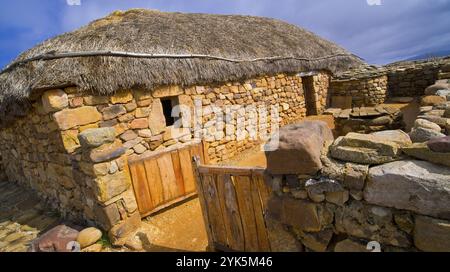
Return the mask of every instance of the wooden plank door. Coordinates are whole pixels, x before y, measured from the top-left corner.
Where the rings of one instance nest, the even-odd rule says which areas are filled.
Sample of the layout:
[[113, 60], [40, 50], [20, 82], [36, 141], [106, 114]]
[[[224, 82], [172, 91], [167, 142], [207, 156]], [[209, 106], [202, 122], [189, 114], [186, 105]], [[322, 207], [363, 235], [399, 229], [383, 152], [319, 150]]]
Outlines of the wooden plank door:
[[160, 153], [156, 155], [132, 161], [129, 164], [133, 187], [140, 213], [144, 217], [182, 201], [197, 194], [195, 183], [195, 179], [192, 166], [192, 155], [203, 157], [203, 145], [201, 144], [188, 145], [176, 150]]

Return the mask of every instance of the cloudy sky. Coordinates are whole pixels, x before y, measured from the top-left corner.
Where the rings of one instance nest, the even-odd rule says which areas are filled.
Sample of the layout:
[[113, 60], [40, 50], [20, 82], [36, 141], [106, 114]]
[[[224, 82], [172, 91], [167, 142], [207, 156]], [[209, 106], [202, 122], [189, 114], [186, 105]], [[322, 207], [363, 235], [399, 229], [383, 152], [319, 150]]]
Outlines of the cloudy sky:
[[[113, 11], [139, 7], [156, 9], [164, 11], [199, 12], [204, 13], [253, 15], [277, 18], [301, 26], [337, 43], [371, 63], [382, 64], [436, 51], [450, 51], [450, 0], [0, 0], [0, 68], [11, 62], [21, 52], [52, 36], [76, 29], [95, 19], [105, 16]], [[78, 2], [82, 5], [72, 5]]]

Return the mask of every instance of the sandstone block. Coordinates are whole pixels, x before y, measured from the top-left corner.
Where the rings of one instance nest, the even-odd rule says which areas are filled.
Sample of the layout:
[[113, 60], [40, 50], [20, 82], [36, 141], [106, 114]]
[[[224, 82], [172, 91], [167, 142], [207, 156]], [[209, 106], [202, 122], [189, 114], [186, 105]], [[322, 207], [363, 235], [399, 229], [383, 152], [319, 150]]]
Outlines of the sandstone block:
[[426, 142], [435, 138], [439, 138], [447, 136], [446, 135], [440, 132], [433, 130], [421, 127], [417, 128], [413, 128], [409, 135], [413, 143], [421, 143]]
[[423, 128], [432, 130], [437, 132], [441, 132], [441, 127], [438, 125], [434, 123], [424, 119], [416, 119], [415, 123], [414, 124], [414, 128]]
[[125, 153], [126, 149], [118, 139], [114, 143], [110, 144], [105, 144], [90, 151], [89, 153], [89, 157], [92, 162], [97, 163], [108, 161], [119, 157]]
[[159, 98], [168, 97], [181, 95], [183, 94], [183, 90], [181, 87], [177, 86], [163, 86], [165, 87], [160, 87], [154, 90], [152, 94], [154, 96], [152, 97]]
[[155, 99], [152, 104], [151, 111], [148, 120], [148, 125], [153, 135], [155, 135], [159, 134], [164, 131], [164, 130], [166, 126], [166, 122], [161, 102], [159, 99]]
[[68, 107], [69, 103], [68, 97], [66, 93], [62, 90], [58, 89], [54, 90], [50, 90], [45, 92], [42, 96], [42, 103], [44, 110], [46, 113], [55, 112], [63, 109], [67, 107]]
[[272, 138], [266, 146], [266, 150], [274, 150], [265, 152], [267, 159], [267, 170], [273, 174], [314, 174], [322, 168], [322, 164], [320, 158], [325, 141], [333, 141], [333, 136], [331, 131], [325, 123], [321, 121], [305, 121], [298, 124], [286, 126], [280, 129], [279, 134], [279, 138], [272, 136]]
[[90, 148], [95, 148], [107, 143], [112, 143], [114, 142], [116, 133], [114, 128], [109, 127], [105, 127], [103, 128], [99, 128], [87, 129], [80, 133], [78, 137], [80, 142], [83, 147]]
[[103, 116], [104, 120], [110, 120], [122, 115], [126, 114], [127, 112], [124, 106], [120, 105], [113, 105], [103, 109]]
[[345, 161], [364, 164], [380, 164], [396, 160], [400, 154], [399, 144], [391, 141], [386, 141], [373, 135], [360, 134], [356, 133], [350, 133], [345, 136], [337, 139], [330, 148], [330, 153], [333, 158]]
[[78, 126], [86, 125], [100, 121], [102, 117], [95, 107], [87, 106], [71, 109], [66, 109], [57, 112], [53, 114], [54, 119], [58, 126], [59, 130], [66, 130]]
[[427, 142], [427, 145], [431, 151], [443, 153], [450, 153], [450, 136], [446, 136], [448, 137], [436, 138], [431, 140]]
[[369, 175], [364, 193], [364, 198], [368, 203], [412, 211], [421, 214], [439, 217], [446, 219], [450, 219], [450, 212], [448, 207], [450, 207], [450, 179], [449, 181], [450, 172], [449, 168], [424, 161], [411, 160], [394, 162], [374, 167], [369, 170]]
[[415, 220], [414, 237], [414, 242], [416, 247], [421, 250], [431, 252], [450, 252], [450, 222], [429, 217], [423, 216], [417, 216]]
[[122, 222], [123, 223], [118, 224], [112, 228], [109, 232], [109, 236], [113, 245], [119, 246], [124, 245], [127, 240], [132, 233], [137, 229], [138, 229], [141, 223], [141, 218], [139, 213], [135, 211], [135, 213]]
[[429, 149], [426, 143], [417, 143], [407, 147], [403, 148], [402, 151], [408, 155], [419, 159], [428, 161], [437, 164], [445, 165], [450, 167], [450, 154], [448, 153], [439, 152], [435, 152]]
[[103, 203], [118, 195], [122, 193], [128, 189], [131, 183], [129, 175], [124, 171], [116, 172], [115, 174], [103, 176], [96, 179], [96, 183], [98, 187], [98, 200]]
[[130, 124], [130, 128], [133, 129], [145, 129], [149, 127], [149, 120], [146, 118], [141, 118], [133, 120]]
[[129, 91], [121, 91], [119, 92], [118, 92], [112, 96], [110, 98], [111, 103], [114, 104], [125, 104], [129, 102], [133, 99], [132, 93]]

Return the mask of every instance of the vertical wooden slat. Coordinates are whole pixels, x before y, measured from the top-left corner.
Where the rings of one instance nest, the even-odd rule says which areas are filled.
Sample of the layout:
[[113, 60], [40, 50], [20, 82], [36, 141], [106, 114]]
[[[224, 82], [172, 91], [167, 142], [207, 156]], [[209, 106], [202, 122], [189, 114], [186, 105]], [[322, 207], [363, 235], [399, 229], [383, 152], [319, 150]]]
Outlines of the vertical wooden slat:
[[147, 183], [145, 168], [143, 163], [138, 163], [130, 165], [130, 170], [132, 179], [133, 187], [135, 194], [139, 210], [142, 214], [150, 211], [154, 207], [152, 201], [151, 197]]
[[200, 158], [198, 157], [194, 157], [192, 161], [192, 167], [195, 179], [200, 204], [202, 211], [202, 217], [204, 221], [205, 227], [207, 233], [208, 243], [208, 249], [206, 249], [211, 251], [214, 250], [214, 238], [212, 233], [211, 224], [209, 218], [209, 212], [207, 207], [205, 195], [205, 191], [203, 187], [203, 176], [199, 174], [198, 167], [199, 169], [200, 161], [199, 163]]
[[200, 158], [200, 162], [203, 164], [205, 164], [204, 161], [205, 163], [204, 155], [199, 144], [195, 145], [193, 145], [190, 147], [191, 157], [198, 156]]
[[215, 175], [203, 175], [202, 179], [204, 188], [205, 197], [208, 213], [209, 222], [211, 223], [211, 228], [214, 239], [214, 243], [215, 242], [219, 244], [225, 245], [227, 244], [226, 237], [226, 233], [222, 216], [220, 208], [220, 204], [217, 189], [215, 185]]
[[259, 247], [258, 251], [263, 251], [267, 252], [270, 251], [270, 246], [268, 238], [267, 230], [265, 222], [262, 204], [262, 200], [260, 195], [258, 181], [258, 176], [253, 176], [250, 184], [251, 186], [251, 194], [256, 225], [258, 238], [258, 243]]
[[235, 189], [231, 180], [231, 175], [227, 174], [219, 175], [217, 181], [217, 185], [219, 200], [224, 222], [227, 238], [228, 247], [233, 250], [238, 251], [245, 251], [244, 235], [237, 201]]
[[181, 166], [180, 161], [180, 159], [178, 151], [175, 151], [171, 153], [173, 169], [174, 170], [177, 186], [177, 197], [180, 197], [184, 195], [185, 193], [184, 183]]
[[183, 149], [179, 150], [179, 154], [181, 166], [182, 176], [183, 174], [184, 185], [184, 189], [186, 193], [191, 193], [196, 191], [195, 181], [194, 176], [191, 159], [192, 160], [189, 149], [184, 148], [186, 149]]
[[145, 168], [147, 177], [147, 181], [150, 194], [152, 198], [154, 208], [164, 203], [164, 191], [162, 183], [161, 176], [158, 165], [156, 159], [149, 159], [144, 161]]
[[235, 176], [235, 185], [240, 214], [241, 216], [244, 233], [245, 241], [245, 251], [254, 252], [258, 251], [259, 245], [258, 247], [257, 229], [253, 206], [250, 179], [248, 176]]
[[163, 186], [164, 196], [164, 201], [168, 201], [172, 200], [176, 198], [178, 193], [176, 177], [174, 172], [171, 155], [169, 154], [165, 154], [156, 159], [158, 160], [157, 161], [159, 169], [159, 170], [161, 174], [161, 178]]
[[202, 152], [204, 159], [204, 163], [202, 164], [206, 165], [210, 164], [210, 161], [209, 156], [207, 152], [207, 151], [209, 147], [209, 143], [205, 141], [203, 141], [199, 144], [201, 144], [201, 154]]

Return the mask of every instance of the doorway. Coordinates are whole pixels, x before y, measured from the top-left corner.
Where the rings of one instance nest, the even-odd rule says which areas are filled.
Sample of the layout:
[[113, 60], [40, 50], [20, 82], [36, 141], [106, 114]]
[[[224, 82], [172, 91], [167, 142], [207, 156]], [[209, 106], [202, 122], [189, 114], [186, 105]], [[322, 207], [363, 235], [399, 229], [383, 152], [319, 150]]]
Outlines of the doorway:
[[318, 114], [315, 95], [314, 90], [314, 83], [313, 76], [309, 76], [305, 77], [302, 77], [302, 83], [304, 92], [306, 107], [306, 115], [308, 116], [312, 115], [316, 115]]

